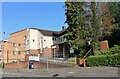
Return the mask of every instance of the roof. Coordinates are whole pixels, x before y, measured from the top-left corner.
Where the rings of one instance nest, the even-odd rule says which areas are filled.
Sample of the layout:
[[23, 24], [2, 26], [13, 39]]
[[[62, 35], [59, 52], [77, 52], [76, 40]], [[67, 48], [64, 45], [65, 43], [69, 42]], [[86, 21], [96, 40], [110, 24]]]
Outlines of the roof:
[[18, 31], [17, 31], [10, 34], [10, 35], [23, 31], [28, 29], [23, 29]]
[[26, 29], [20, 30], [10, 34], [11, 35], [25, 30], [30, 29], [34, 29], [40, 31], [43, 35], [50, 36], [56, 36], [56, 35], [60, 36], [66, 33], [66, 29], [65, 29], [61, 31], [56, 31], [50, 30], [46, 30], [35, 28], [28, 28]]
[[29, 28], [31, 29], [35, 29], [39, 31], [44, 35], [51, 36], [53, 36], [59, 33], [59, 31], [46, 30], [35, 28]]

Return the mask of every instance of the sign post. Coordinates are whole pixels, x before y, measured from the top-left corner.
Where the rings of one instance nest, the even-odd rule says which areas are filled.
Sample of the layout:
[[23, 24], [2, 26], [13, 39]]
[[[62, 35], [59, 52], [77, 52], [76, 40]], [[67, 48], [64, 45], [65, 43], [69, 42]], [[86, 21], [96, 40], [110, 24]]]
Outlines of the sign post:
[[19, 53], [18, 48], [15, 49], [17, 53], [17, 60], [18, 64], [17, 62], [18, 66], [18, 73], [19, 71], [19, 56], [18, 51]]
[[47, 64], [46, 68], [47, 72], [48, 70], [48, 47], [44, 48], [46, 49], [46, 66]]

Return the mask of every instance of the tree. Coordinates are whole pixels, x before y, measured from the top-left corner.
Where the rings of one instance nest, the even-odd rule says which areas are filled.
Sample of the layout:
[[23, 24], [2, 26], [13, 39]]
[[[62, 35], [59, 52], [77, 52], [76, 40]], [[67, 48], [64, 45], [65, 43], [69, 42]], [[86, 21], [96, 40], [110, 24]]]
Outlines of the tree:
[[102, 11], [100, 18], [102, 23], [101, 24], [102, 28], [104, 29], [102, 34], [104, 34], [101, 36], [105, 37], [104, 36], [112, 34], [111, 33], [112, 28], [113, 30], [113, 24], [112, 26], [113, 19], [110, 14], [109, 6], [108, 3], [105, 2], [100, 5], [102, 5], [101, 8], [101, 13]]
[[115, 3], [112, 2], [110, 3], [109, 4], [110, 16], [115, 20], [112, 22], [113, 26], [112, 32], [110, 36], [107, 37], [107, 38], [109, 41], [110, 47], [114, 46], [115, 44], [120, 45], [120, 2], [113, 2]]
[[116, 24], [120, 24], [120, 2], [113, 2], [115, 3], [111, 2], [109, 4], [110, 15], [114, 18], [115, 21], [112, 23]]
[[84, 18], [82, 14], [84, 10], [83, 11], [82, 4], [83, 3], [71, 2], [65, 2], [66, 10], [66, 15], [67, 19], [66, 20], [66, 24], [67, 22], [69, 26], [67, 30], [67, 35], [66, 33], [65, 38], [67, 38], [67, 42], [69, 45], [71, 50], [72, 49], [76, 50], [77, 53], [75, 54], [77, 54], [81, 53], [81, 57], [82, 56], [84, 52], [83, 48], [84, 49], [85, 44], [85, 40], [83, 39], [84, 37], [85, 32], [84, 31], [84, 27], [85, 23]]
[[73, 2], [65, 2], [66, 10], [66, 24], [67, 22], [69, 26], [67, 30], [68, 33], [66, 34], [65, 38], [67, 38], [67, 41], [71, 49], [73, 49], [77, 51], [78, 53], [75, 53], [78, 55], [79, 54], [81, 58], [82, 57], [84, 56], [86, 52], [85, 53], [86, 48], [89, 44], [89, 42], [91, 42], [91, 46], [94, 50], [95, 46], [95, 43], [98, 42], [99, 34], [98, 18], [96, 14], [96, 3], [89, 3]]

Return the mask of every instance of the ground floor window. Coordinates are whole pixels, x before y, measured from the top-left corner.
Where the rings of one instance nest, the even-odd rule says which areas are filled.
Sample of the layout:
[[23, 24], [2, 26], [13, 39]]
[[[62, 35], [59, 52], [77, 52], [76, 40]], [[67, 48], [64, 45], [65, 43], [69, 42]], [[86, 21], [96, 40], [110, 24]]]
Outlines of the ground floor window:
[[56, 48], [54, 48], [52, 49], [53, 53], [52, 51], [52, 56], [53, 58], [57, 58], [58, 56], [57, 51], [56, 53]]

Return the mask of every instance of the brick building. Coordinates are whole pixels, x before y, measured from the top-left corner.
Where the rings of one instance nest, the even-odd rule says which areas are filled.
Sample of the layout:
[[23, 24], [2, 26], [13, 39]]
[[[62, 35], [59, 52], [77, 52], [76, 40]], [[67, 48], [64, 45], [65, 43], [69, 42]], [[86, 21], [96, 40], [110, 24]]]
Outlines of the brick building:
[[3, 54], [4, 58], [3, 56], [4, 62], [5, 63], [15, 62], [19, 60], [21, 61], [25, 61], [25, 54], [26, 56], [25, 50], [26, 52], [25, 48], [25, 44], [26, 36], [28, 32], [26, 29], [16, 32], [15, 32], [11, 34], [10, 33], [10, 38], [5, 42], [4, 43], [4, 53]]
[[[4, 51], [3, 55], [4, 63], [18, 62], [16, 61], [20, 60], [18, 61], [24, 61], [29, 60], [29, 57], [32, 56], [38, 56], [38, 54], [41, 58], [45, 58], [46, 57], [46, 53], [48, 54], [48, 58], [52, 58], [55, 57], [56, 52], [57, 53], [56, 49], [57, 51], [57, 46], [53, 46], [58, 42], [58, 37], [56, 35], [60, 33], [60, 32], [48, 30], [44, 30], [35, 28], [29, 28], [27, 29], [21, 30], [13, 33], [11, 34], [10, 35], [9, 39], [5, 42], [4, 43]], [[46, 49], [46, 48], [48, 48], [47, 52]]]

